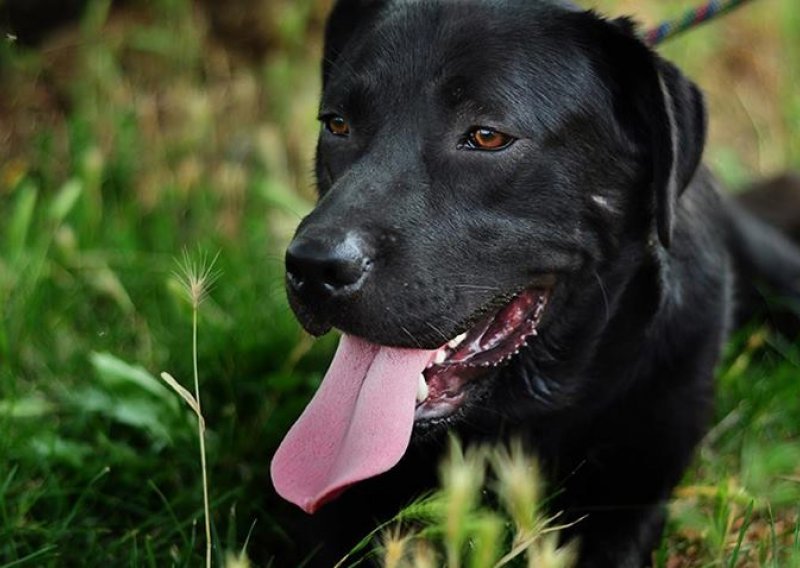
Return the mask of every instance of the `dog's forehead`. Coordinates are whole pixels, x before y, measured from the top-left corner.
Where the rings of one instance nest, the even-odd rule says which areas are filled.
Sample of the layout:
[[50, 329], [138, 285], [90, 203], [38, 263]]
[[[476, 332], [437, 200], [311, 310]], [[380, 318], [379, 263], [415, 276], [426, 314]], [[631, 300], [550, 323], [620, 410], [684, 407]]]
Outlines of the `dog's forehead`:
[[497, 1], [475, 0], [403, 0], [388, 5], [373, 24], [362, 30], [344, 53], [356, 65], [349, 70], [358, 76], [360, 70], [367, 72], [383, 71], [392, 76], [391, 70], [412, 70], [430, 77], [437, 75], [453, 65], [478, 64], [484, 60], [508, 64], [515, 61], [523, 65], [527, 61], [534, 65], [541, 60], [555, 64], [553, 56], [557, 50], [562, 56], [571, 50], [569, 37], [574, 37], [573, 22], [566, 16], [573, 11], [552, 2], [531, 1], [525, 5], [513, 0]]
[[358, 93], [361, 100], [376, 101], [385, 109], [387, 100], [397, 100], [397, 93], [414, 93], [423, 98], [436, 93], [464, 95], [480, 102], [535, 104], [545, 115], [555, 116], [566, 109], [587, 104], [586, 92], [596, 92], [599, 83], [590, 59], [576, 40], [580, 35], [573, 18], [567, 17], [576, 11], [572, 5], [555, 2], [518, 2], [402, 0], [391, 4], [374, 24], [361, 30], [349, 43], [334, 65], [326, 95], [332, 97]]

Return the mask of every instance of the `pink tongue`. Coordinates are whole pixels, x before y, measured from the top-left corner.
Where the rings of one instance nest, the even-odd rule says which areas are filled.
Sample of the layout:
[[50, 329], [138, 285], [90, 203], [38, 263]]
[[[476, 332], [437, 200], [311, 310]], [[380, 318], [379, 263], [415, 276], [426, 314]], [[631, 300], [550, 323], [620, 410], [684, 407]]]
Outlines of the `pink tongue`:
[[413, 425], [418, 378], [432, 357], [433, 351], [378, 346], [352, 336], [342, 335], [338, 349], [320, 387], [303, 413], [284, 438], [271, 463], [271, 475], [277, 493], [310, 514], [352, 484], [384, 472], [396, 465], [407, 449]]

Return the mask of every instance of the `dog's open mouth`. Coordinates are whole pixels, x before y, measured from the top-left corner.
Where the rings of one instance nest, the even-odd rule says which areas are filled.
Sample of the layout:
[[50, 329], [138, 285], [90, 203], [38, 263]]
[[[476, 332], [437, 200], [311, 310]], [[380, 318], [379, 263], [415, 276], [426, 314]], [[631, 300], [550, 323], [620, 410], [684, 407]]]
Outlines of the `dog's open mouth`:
[[336, 354], [314, 397], [284, 439], [272, 462], [271, 471], [274, 485], [280, 495], [311, 513], [352, 484], [380, 474], [395, 466], [405, 453], [415, 424], [428, 424], [444, 420], [462, 407], [468, 397], [470, 388], [490, 371], [513, 357], [529, 337], [535, 334], [549, 298], [549, 290], [535, 287], [519, 292], [498, 311], [483, 318], [464, 333], [437, 349], [410, 349], [378, 345], [357, 337], [343, 334]]
[[467, 387], [487, 373], [490, 368], [498, 367], [516, 355], [529, 337], [535, 335], [549, 297], [548, 289], [532, 288], [519, 293], [499, 311], [484, 318], [468, 330], [436, 350], [429, 364], [418, 378], [417, 401], [415, 412], [415, 421], [420, 422], [437, 420], [452, 414], [463, 404]]

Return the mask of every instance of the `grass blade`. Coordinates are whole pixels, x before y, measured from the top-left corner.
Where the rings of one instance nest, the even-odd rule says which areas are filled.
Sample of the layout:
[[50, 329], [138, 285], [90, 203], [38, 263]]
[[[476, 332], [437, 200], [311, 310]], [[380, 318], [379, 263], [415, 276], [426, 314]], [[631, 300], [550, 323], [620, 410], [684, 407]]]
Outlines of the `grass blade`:
[[746, 531], [749, 526], [754, 505], [754, 501], [751, 499], [745, 512], [745, 516], [738, 533], [737, 541], [732, 554], [729, 560], [728, 565], [729, 568], [735, 568], [738, 559], [742, 544]]
[[0, 568], [14, 568], [36, 560], [42, 560], [42, 557], [54, 551], [58, 547], [55, 545], [50, 545], [28, 555], [5, 564], [0, 565]]

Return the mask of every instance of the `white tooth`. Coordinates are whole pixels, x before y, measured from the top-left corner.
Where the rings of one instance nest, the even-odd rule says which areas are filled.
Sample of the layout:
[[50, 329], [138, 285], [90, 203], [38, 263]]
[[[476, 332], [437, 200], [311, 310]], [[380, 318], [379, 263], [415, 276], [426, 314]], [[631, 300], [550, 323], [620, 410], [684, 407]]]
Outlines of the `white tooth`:
[[422, 373], [419, 376], [417, 394], [416, 398], [417, 402], [423, 402], [428, 397], [429, 393], [429, 388]]
[[434, 362], [435, 364], [439, 364], [443, 362], [446, 358], [446, 354], [444, 350], [438, 350], [435, 354], [434, 358]]
[[453, 348], [457, 347], [466, 337], [466, 332], [465, 332], [450, 340], [448, 343], [448, 347]]

